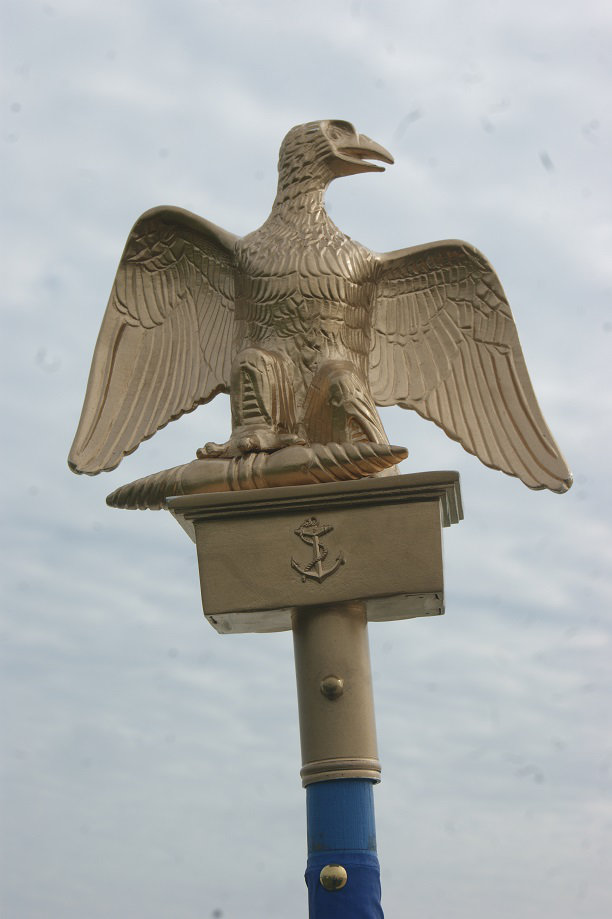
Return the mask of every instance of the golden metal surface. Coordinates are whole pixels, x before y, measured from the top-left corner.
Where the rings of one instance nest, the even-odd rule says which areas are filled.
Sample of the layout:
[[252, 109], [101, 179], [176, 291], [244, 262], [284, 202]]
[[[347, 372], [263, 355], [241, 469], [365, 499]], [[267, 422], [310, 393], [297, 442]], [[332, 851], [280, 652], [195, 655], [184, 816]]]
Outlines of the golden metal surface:
[[344, 680], [341, 678], [333, 675], [329, 675], [322, 680], [320, 686], [320, 691], [328, 700], [333, 701], [339, 698], [344, 693]]
[[[380, 764], [378, 759], [365, 605], [358, 602], [341, 603], [301, 608], [293, 612], [293, 631], [302, 759], [303, 766], [301, 772], [303, 784], [342, 778], [368, 778], [376, 782], [380, 781]], [[323, 683], [331, 674], [343, 673], [344, 691], [331, 704], [321, 690]]]
[[172, 496], [253, 490], [260, 488], [305, 485], [358, 479], [375, 475], [397, 464], [407, 456], [407, 449], [386, 444], [348, 443], [339, 444], [332, 443], [290, 446], [273, 453], [252, 453], [241, 457], [197, 459], [189, 463], [153, 474], [120, 487], [107, 497], [107, 505], [127, 509], [160, 509], [167, 506], [167, 497]]
[[327, 891], [334, 891], [342, 889], [347, 884], [348, 876], [346, 869], [342, 865], [336, 864], [328, 864], [321, 869], [320, 876], [320, 883]]
[[[224, 391], [230, 394], [233, 432], [225, 444], [208, 443], [196, 453], [200, 460], [132, 483], [111, 496], [110, 503], [118, 507], [158, 508], [170, 494], [338, 480], [375, 473], [358, 453], [364, 447], [387, 447], [388, 441], [376, 406], [400, 405], [434, 422], [487, 465], [520, 478], [527, 486], [562, 492], [571, 486], [571, 475], [541, 413], [530, 382], [512, 313], [497, 275], [485, 257], [467, 242], [447, 240], [377, 255], [339, 231], [324, 208], [324, 192], [332, 180], [355, 173], [385, 170], [370, 160], [393, 163], [390, 153], [344, 121], [324, 120], [293, 127], [280, 146], [278, 191], [269, 217], [260, 228], [241, 239], [191, 213], [175, 207], [156, 207], [141, 216], [129, 235], [97, 341], [80, 422], [68, 460], [74, 472], [92, 474], [117, 467], [121, 459], [167, 423]], [[319, 449], [326, 444], [347, 447], [346, 455], [329, 456]], [[313, 451], [306, 463], [296, 462], [295, 447]], [[272, 454], [255, 469], [249, 457]], [[399, 461], [387, 451], [386, 466]]]
[[[434, 472], [303, 486], [293, 486], [171, 498], [168, 503], [171, 511], [196, 544], [203, 609], [208, 620], [220, 634], [278, 631], [292, 628], [292, 610], [297, 607], [343, 602], [358, 598], [364, 602], [369, 622], [437, 615], [444, 611], [444, 589], [442, 563], [442, 529], [463, 518], [457, 472]], [[334, 674], [346, 678], [345, 669], [332, 662], [318, 680]], [[315, 547], [314, 535], [326, 529]], [[314, 518], [318, 524], [303, 527]]]

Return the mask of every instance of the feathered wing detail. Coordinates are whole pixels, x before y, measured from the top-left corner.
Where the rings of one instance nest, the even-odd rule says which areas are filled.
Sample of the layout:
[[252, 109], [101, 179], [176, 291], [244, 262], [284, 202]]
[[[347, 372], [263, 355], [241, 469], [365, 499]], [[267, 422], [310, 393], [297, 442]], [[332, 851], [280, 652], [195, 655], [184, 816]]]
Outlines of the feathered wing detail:
[[458, 241], [445, 241], [379, 255], [374, 319], [370, 358], [370, 381], [376, 404], [408, 407], [442, 427], [446, 433], [489, 466], [520, 478], [528, 487], [563, 492], [571, 486], [571, 474], [541, 413], [528, 374], [513, 317], [498, 277], [486, 258], [469, 244]]
[[79, 424], [68, 462], [74, 472], [92, 474], [115, 468], [123, 457], [169, 422], [229, 388], [234, 333], [234, 249], [237, 238], [205, 220], [177, 207], [157, 207], [143, 214], [135, 224], [126, 243], [95, 348], [84, 404]]

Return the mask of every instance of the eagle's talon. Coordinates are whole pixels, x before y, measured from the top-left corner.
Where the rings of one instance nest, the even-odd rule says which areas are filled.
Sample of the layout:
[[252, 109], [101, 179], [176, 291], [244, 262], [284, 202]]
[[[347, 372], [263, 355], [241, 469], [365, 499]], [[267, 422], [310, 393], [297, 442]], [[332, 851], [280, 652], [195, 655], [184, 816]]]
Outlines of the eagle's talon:
[[219, 444], [212, 442], [208, 442], [202, 447], [197, 449], [196, 453], [197, 459], [205, 459], [213, 457], [221, 457], [229, 455], [227, 451], [230, 445], [230, 441], [223, 444]]
[[248, 433], [234, 434], [227, 442], [220, 444], [209, 442], [195, 452], [198, 459], [239, 457], [251, 453], [271, 453], [291, 445], [305, 445], [309, 442], [303, 437], [297, 434], [287, 433], [281, 433], [265, 428], [261, 428]]
[[289, 433], [282, 433], [268, 429], [260, 429], [255, 432], [244, 435], [238, 441], [237, 445], [239, 451], [243, 454], [258, 452], [272, 453], [291, 445], [300, 444], [307, 444], [306, 440], [298, 435]]
[[261, 452], [262, 448], [260, 445], [259, 438], [255, 435], [253, 436], [248, 436], [241, 438], [238, 442], [238, 448], [242, 454], [246, 454], [254, 452]]

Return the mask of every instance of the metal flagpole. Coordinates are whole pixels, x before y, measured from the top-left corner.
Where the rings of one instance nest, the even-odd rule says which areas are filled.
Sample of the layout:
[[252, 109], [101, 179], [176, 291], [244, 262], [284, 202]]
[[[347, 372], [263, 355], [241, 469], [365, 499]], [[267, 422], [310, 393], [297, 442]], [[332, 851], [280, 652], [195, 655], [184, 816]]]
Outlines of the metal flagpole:
[[365, 604], [347, 602], [325, 606], [304, 607], [295, 611], [292, 620], [302, 755], [302, 781], [306, 788], [308, 857], [306, 873], [310, 916], [314, 919], [334, 919], [347, 916], [356, 919], [378, 919], [382, 916], [380, 874], [376, 845], [373, 785], [380, 780], [380, 766], [377, 754], [372, 686], [367, 630], [367, 617]]
[[291, 629], [293, 634], [302, 761], [301, 778], [306, 790], [308, 860], [306, 870], [310, 919], [378, 919], [382, 917], [380, 870], [377, 855], [373, 788], [380, 780], [368, 638], [368, 622], [436, 615], [443, 613], [442, 527], [459, 522], [462, 512], [457, 472], [434, 472], [311, 486], [295, 486], [169, 498], [168, 507], [196, 544], [204, 614], [220, 634]]

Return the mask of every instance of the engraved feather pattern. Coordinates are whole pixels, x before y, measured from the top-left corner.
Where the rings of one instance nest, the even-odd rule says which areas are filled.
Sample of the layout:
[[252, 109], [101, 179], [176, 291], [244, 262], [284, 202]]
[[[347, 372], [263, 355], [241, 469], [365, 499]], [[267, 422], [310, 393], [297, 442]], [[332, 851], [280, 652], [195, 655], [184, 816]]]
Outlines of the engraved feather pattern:
[[378, 255], [341, 233], [324, 210], [324, 191], [334, 178], [382, 168], [368, 161], [393, 162], [389, 153], [345, 121], [320, 121], [294, 127], [280, 146], [278, 191], [270, 215], [260, 228], [241, 239], [186, 211], [168, 206], [146, 212], [133, 227], [121, 260], [97, 342], [81, 418], [69, 459], [72, 470], [92, 474], [112, 468], [159, 428], [222, 391], [231, 393], [232, 433], [226, 444], [207, 443], [196, 455], [229, 459], [259, 451], [281, 451], [293, 443], [388, 442], [375, 405], [398, 405], [431, 420], [489, 466], [520, 478], [528, 487], [564, 492], [572, 485], [570, 473], [540, 411], [528, 374], [512, 313], [496, 273], [484, 256], [466, 242], [444, 241]]
[[342, 233], [322, 209], [315, 215], [307, 213], [292, 215], [291, 222], [276, 213], [258, 230], [242, 238], [237, 245], [237, 257], [240, 267], [236, 288], [236, 321], [243, 346], [264, 346], [281, 352], [290, 360], [296, 372], [292, 380], [299, 416], [304, 405], [309, 385], [318, 366], [326, 360], [349, 358], [366, 375], [370, 345], [370, 309], [374, 288], [370, 280], [377, 265], [372, 253]]
[[75, 472], [93, 474], [116, 467], [123, 457], [169, 422], [229, 388], [234, 332], [234, 250], [236, 237], [197, 216], [176, 207], [158, 207], [143, 214], [132, 229], [118, 269], [97, 342], [81, 417], [68, 462]]
[[380, 255], [369, 376], [375, 403], [412, 409], [442, 427], [446, 433], [489, 466], [519, 477], [528, 487], [564, 492], [571, 486], [571, 475], [539, 409], [527, 372], [514, 320], [498, 277], [488, 261], [474, 247], [459, 241], [443, 241]]

